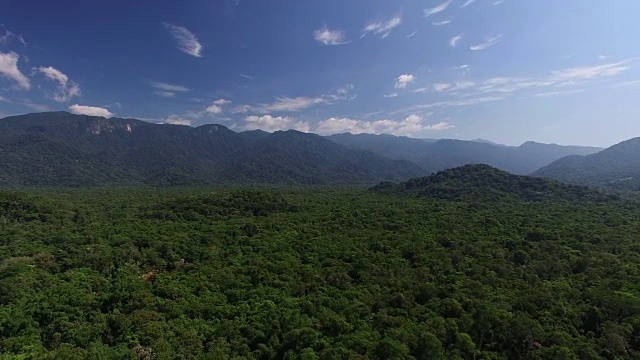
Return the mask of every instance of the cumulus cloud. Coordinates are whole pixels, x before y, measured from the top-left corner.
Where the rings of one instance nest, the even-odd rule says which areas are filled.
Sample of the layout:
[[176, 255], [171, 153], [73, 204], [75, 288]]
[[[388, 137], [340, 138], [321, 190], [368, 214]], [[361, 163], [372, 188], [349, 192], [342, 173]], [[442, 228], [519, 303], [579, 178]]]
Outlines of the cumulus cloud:
[[314, 31], [313, 35], [315, 40], [324, 44], [325, 45], [343, 45], [348, 43], [346, 40], [346, 36], [344, 32], [340, 30], [334, 29], [329, 29], [326, 27], [324, 27], [315, 31]]
[[177, 48], [181, 51], [195, 57], [201, 57], [201, 54], [203, 47], [199, 41], [194, 34], [184, 27], [173, 25], [168, 23], [164, 23], [165, 28], [168, 29], [177, 44]]
[[53, 81], [57, 83], [57, 88], [53, 93], [51, 97], [54, 100], [60, 102], [64, 102], [68, 101], [72, 98], [80, 95], [81, 93], [80, 88], [78, 84], [74, 82], [69, 80], [68, 76], [57, 69], [50, 66], [48, 67], [41, 67], [36, 69], [45, 76], [49, 80]]
[[18, 66], [18, 62], [20, 57], [17, 53], [13, 52], [4, 53], [0, 52], [0, 74], [1, 76], [16, 82], [18, 87], [24, 90], [30, 90], [30, 82], [28, 78], [19, 70]]
[[187, 126], [191, 126], [192, 122], [192, 120], [176, 115], [171, 115], [161, 122], [163, 124], [182, 125]]
[[451, 38], [449, 42], [450, 46], [455, 47], [457, 47], [459, 43], [462, 39], [464, 37], [464, 33], [461, 33]]
[[424, 9], [424, 16], [427, 17], [445, 11], [449, 6], [452, 2], [452, 0], [446, 0], [446, 1], [434, 7], [430, 8]]
[[368, 23], [364, 29], [364, 33], [371, 33], [382, 36], [380, 38], [386, 38], [394, 29], [402, 24], [402, 15], [398, 15], [386, 21], [375, 21]]
[[405, 88], [412, 83], [418, 78], [413, 75], [409, 74], [402, 74], [396, 79], [395, 88], [399, 89], [403, 89]]
[[249, 116], [244, 119], [246, 123], [245, 128], [252, 130], [259, 129], [271, 132], [274, 131], [286, 129], [290, 126], [294, 119], [287, 117], [282, 117], [278, 116], [276, 117], [269, 115], [258, 116], [252, 115], [254, 116]]
[[503, 40], [504, 36], [505, 35], [501, 34], [493, 37], [487, 38], [485, 42], [474, 45], [470, 47], [470, 50], [475, 51], [479, 51], [484, 50], [493, 46], [499, 43]]
[[86, 106], [77, 104], [69, 106], [69, 111], [75, 114], [84, 115], [104, 117], [109, 118], [115, 115], [108, 110], [108, 109], [100, 107], [90, 106]]
[[206, 112], [213, 114], [219, 114], [223, 112], [223, 110], [221, 106], [214, 104], [206, 108]]
[[403, 135], [412, 135], [424, 131], [441, 131], [453, 128], [453, 125], [443, 122], [435, 124], [425, 124], [425, 119], [415, 114], [412, 114], [402, 120], [392, 120], [388, 119], [378, 120], [363, 120], [348, 118], [330, 118], [319, 122], [315, 132], [322, 134], [331, 134], [349, 132], [355, 134], [365, 133]]
[[221, 106], [231, 103], [231, 101], [226, 99], [222, 99], [222, 98], [214, 101], [213, 104]]

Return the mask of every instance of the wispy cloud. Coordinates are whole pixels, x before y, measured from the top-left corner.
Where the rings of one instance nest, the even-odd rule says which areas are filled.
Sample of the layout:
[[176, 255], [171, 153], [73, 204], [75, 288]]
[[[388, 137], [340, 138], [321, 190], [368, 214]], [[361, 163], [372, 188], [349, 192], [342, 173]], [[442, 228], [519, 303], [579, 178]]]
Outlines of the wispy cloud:
[[11, 80], [15, 81], [20, 89], [26, 90], [30, 90], [30, 82], [28, 78], [19, 70], [18, 65], [19, 60], [20, 56], [16, 52], [0, 53], [0, 76], [4, 77]]
[[411, 38], [417, 34], [418, 32], [418, 30], [415, 30], [415, 31], [405, 36], [405, 38]]
[[450, 46], [455, 47], [457, 47], [459, 43], [462, 39], [464, 37], [464, 33], [461, 33], [451, 38], [449, 41]]
[[355, 134], [365, 133], [382, 134], [407, 135], [411, 135], [425, 131], [442, 131], [453, 128], [453, 125], [443, 122], [432, 124], [426, 124], [424, 118], [415, 114], [412, 114], [401, 120], [386, 119], [378, 120], [366, 120], [347, 118], [337, 118], [333, 117], [319, 122], [316, 128], [316, 132], [320, 134], [331, 134], [349, 132]]
[[460, 6], [460, 8], [464, 8], [474, 3], [477, 0], [467, 0], [464, 4]]
[[452, 0], [446, 0], [446, 1], [434, 7], [428, 8], [423, 10], [425, 18], [435, 14], [445, 11], [449, 6], [452, 2]]
[[579, 80], [590, 79], [600, 77], [614, 76], [630, 68], [631, 66], [631, 60], [628, 60], [620, 62], [600, 65], [592, 66], [570, 68], [558, 71], [553, 71], [551, 77], [553, 79], [558, 81]]
[[167, 28], [177, 44], [178, 49], [183, 52], [195, 57], [201, 57], [203, 47], [195, 35], [190, 31], [184, 27], [173, 25], [168, 23], [164, 23], [165, 28]]
[[342, 30], [334, 29], [329, 29], [326, 27], [322, 28], [314, 31], [313, 36], [315, 40], [324, 44], [325, 45], [329, 45], [334, 46], [339, 45], [343, 45], [348, 43], [346, 40], [346, 34]]
[[254, 80], [254, 77], [246, 74], [242, 74], [241, 72], [240, 76], [249, 80]]
[[94, 116], [104, 117], [109, 118], [115, 115], [108, 110], [108, 109], [100, 107], [90, 106], [86, 106], [77, 104], [69, 106], [69, 111], [75, 114]]
[[558, 91], [554, 91], [542, 92], [534, 95], [534, 97], [551, 97], [558, 96], [575, 94], [584, 92], [584, 89], [576, 89], [574, 90]]
[[434, 20], [432, 23], [433, 25], [437, 27], [442, 26], [449, 24], [453, 21], [453, 16], [452, 18], [448, 18], [439, 20]]
[[22, 102], [22, 104], [36, 111], [43, 112], [48, 111], [51, 109], [47, 106], [42, 104], [38, 104], [33, 102], [32, 101], [27, 99], [23, 99]]
[[52, 99], [59, 102], [65, 102], [69, 100], [74, 97], [80, 96], [81, 92], [78, 84], [74, 82], [69, 80], [68, 76], [57, 69], [50, 66], [48, 67], [40, 67], [35, 69], [44, 75], [47, 79], [53, 81], [57, 83], [57, 87], [51, 96]]
[[626, 81], [618, 82], [613, 85], [615, 87], [625, 87], [640, 86], [640, 80], [633, 80], [629, 81]]
[[5, 98], [1, 96], [0, 97], [0, 102], [5, 102], [10, 103], [11, 101], [6, 98]]
[[348, 85], [337, 89], [334, 94], [325, 94], [314, 97], [306, 97], [302, 96], [296, 97], [278, 97], [273, 103], [265, 103], [254, 105], [241, 105], [232, 109], [232, 112], [237, 113], [246, 113], [252, 111], [262, 114], [285, 112], [297, 112], [319, 105], [329, 105], [341, 101], [353, 99], [355, 96], [351, 94], [354, 88], [353, 85]]
[[396, 89], [403, 89], [405, 88], [412, 83], [417, 79], [417, 77], [411, 74], [402, 74], [396, 79], [395, 86]]
[[384, 21], [373, 21], [367, 24], [364, 29], [364, 33], [371, 33], [382, 36], [380, 38], [386, 38], [394, 29], [402, 24], [402, 16], [403, 15], [399, 14], [388, 20]]
[[487, 38], [485, 42], [474, 45], [470, 47], [470, 50], [475, 51], [479, 51], [487, 49], [499, 43], [503, 40], [504, 36], [505, 35], [501, 34], [493, 37]]
[[174, 97], [178, 93], [191, 91], [191, 89], [181, 85], [174, 85], [166, 83], [158, 82], [154, 82], [152, 81], [147, 83], [155, 89], [154, 93], [159, 96], [164, 97]]
[[504, 0], [497, 0], [493, 2], [493, 5], [497, 6], [503, 4], [504, 2]]
[[4, 35], [0, 35], [0, 44], [7, 43], [11, 42], [12, 40], [16, 40], [20, 42], [22, 45], [26, 45], [26, 43], [22, 35], [16, 34], [8, 30], [5, 30], [5, 34]]

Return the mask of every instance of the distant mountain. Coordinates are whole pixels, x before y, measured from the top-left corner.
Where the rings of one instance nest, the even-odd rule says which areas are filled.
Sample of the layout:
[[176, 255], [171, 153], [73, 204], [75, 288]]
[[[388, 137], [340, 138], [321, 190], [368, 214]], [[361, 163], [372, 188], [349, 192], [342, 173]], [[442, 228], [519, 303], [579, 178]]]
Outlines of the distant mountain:
[[528, 174], [543, 166], [568, 155], [577, 154], [581, 155], [592, 154], [602, 149], [592, 147], [566, 146], [528, 142], [518, 147], [507, 146], [491, 143], [484, 140], [465, 141], [444, 139], [436, 141], [429, 141], [388, 135], [354, 134], [340, 134], [327, 137], [336, 143], [356, 149], [371, 151], [384, 156], [410, 161], [422, 167], [429, 172], [433, 172], [469, 164], [487, 164], [515, 174]]
[[428, 199], [440, 199], [456, 201], [502, 201], [509, 200], [529, 202], [548, 201], [567, 201], [571, 202], [580, 201], [605, 201], [613, 198], [590, 188], [581, 186], [564, 184], [556, 181], [533, 177], [514, 175], [497, 169], [490, 166], [482, 165], [468, 165], [439, 172], [430, 176], [412, 179], [398, 184], [387, 182], [381, 183], [370, 189], [375, 192], [391, 194], [399, 194]]
[[640, 190], [640, 138], [634, 138], [615, 145], [595, 154], [584, 156], [569, 156], [558, 160], [536, 171], [533, 175], [555, 179], [569, 183], [580, 184], [619, 190], [631, 190], [636, 191]]
[[270, 133], [258, 131], [236, 133], [221, 125], [205, 125], [195, 128], [186, 126], [154, 124], [133, 119], [104, 118], [69, 114], [65, 112], [50, 112], [8, 117], [0, 120], [0, 186], [78, 186], [147, 184], [162, 186], [215, 184], [220, 183], [296, 183], [311, 184], [356, 183], [369, 184], [384, 180], [400, 180], [426, 173], [419, 166], [405, 161], [394, 160], [369, 152], [350, 149], [313, 134], [306, 134], [293, 131]]

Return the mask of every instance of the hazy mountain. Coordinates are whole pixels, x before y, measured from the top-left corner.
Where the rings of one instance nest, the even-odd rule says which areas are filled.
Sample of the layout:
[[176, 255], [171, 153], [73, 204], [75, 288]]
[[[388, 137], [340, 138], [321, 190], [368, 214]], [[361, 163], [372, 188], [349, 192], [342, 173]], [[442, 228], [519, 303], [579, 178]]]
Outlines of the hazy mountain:
[[532, 142], [525, 143], [518, 147], [508, 146], [491, 143], [485, 140], [468, 141], [444, 139], [435, 141], [415, 139], [388, 135], [352, 134], [340, 134], [327, 137], [332, 141], [352, 148], [370, 151], [396, 159], [408, 160], [417, 164], [430, 172], [434, 172], [468, 164], [487, 164], [515, 174], [528, 174], [543, 166], [568, 155], [575, 154], [584, 155], [593, 153], [602, 150], [598, 148], [575, 146], [563, 146], [552, 144], [543, 144]]
[[611, 198], [597, 191], [584, 186], [568, 185], [557, 181], [533, 177], [514, 175], [486, 165], [466, 165], [466, 166], [445, 170], [430, 176], [412, 179], [398, 184], [387, 182], [380, 183], [371, 189], [372, 191], [393, 194], [402, 194], [421, 198], [440, 199], [458, 201], [499, 201], [511, 200], [532, 202], [543, 201], [604, 201]]
[[372, 183], [383, 180], [400, 180], [426, 173], [418, 166], [405, 161], [392, 160], [373, 153], [349, 149], [316, 135], [290, 131], [271, 134], [258, 131], [236, 133], [221, 125], [205, 125], [195, 128], [186, 126], [154, 124], [133, 119], [104, 118], [69, 114], [65, 112], [51, 112], [8, 117], [0, 120], [0, 186], [64, 186], [149, 184], [154, 185], [193, 185], [236, 182], [251, 183], [294, 183], [317, 184], [340, 183]]
[[595, 154], [584, 156], [568, 156], [552, 163], [536, 171], [533, 175], [555, 179], [565, 182], [625, 190], [640, 190], [640, 138], [635, 138], [620, 143]]

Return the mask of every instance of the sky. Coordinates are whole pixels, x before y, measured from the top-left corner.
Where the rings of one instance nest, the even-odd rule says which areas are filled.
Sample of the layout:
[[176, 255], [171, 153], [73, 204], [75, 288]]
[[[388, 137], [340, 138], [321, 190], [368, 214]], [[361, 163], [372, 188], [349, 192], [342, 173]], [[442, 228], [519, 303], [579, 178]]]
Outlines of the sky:
[[267, 131], [292, 129], [324, 135], [345, 132], [401, 135], [419, 138], [485, 139], [514, 146], [529, 140], [563, 144], [606, 146], [640, 135], [640, 21], [640, 1], [634, 0], [278, 0], [197, 0], [189, 1], [125, 0], [95, 1], [3, 0], [0, 13], [0, 117], [33, 112], [62, 110], [82, 114], [194, 126], [216, 122], [237, 131], [260, 129]]

